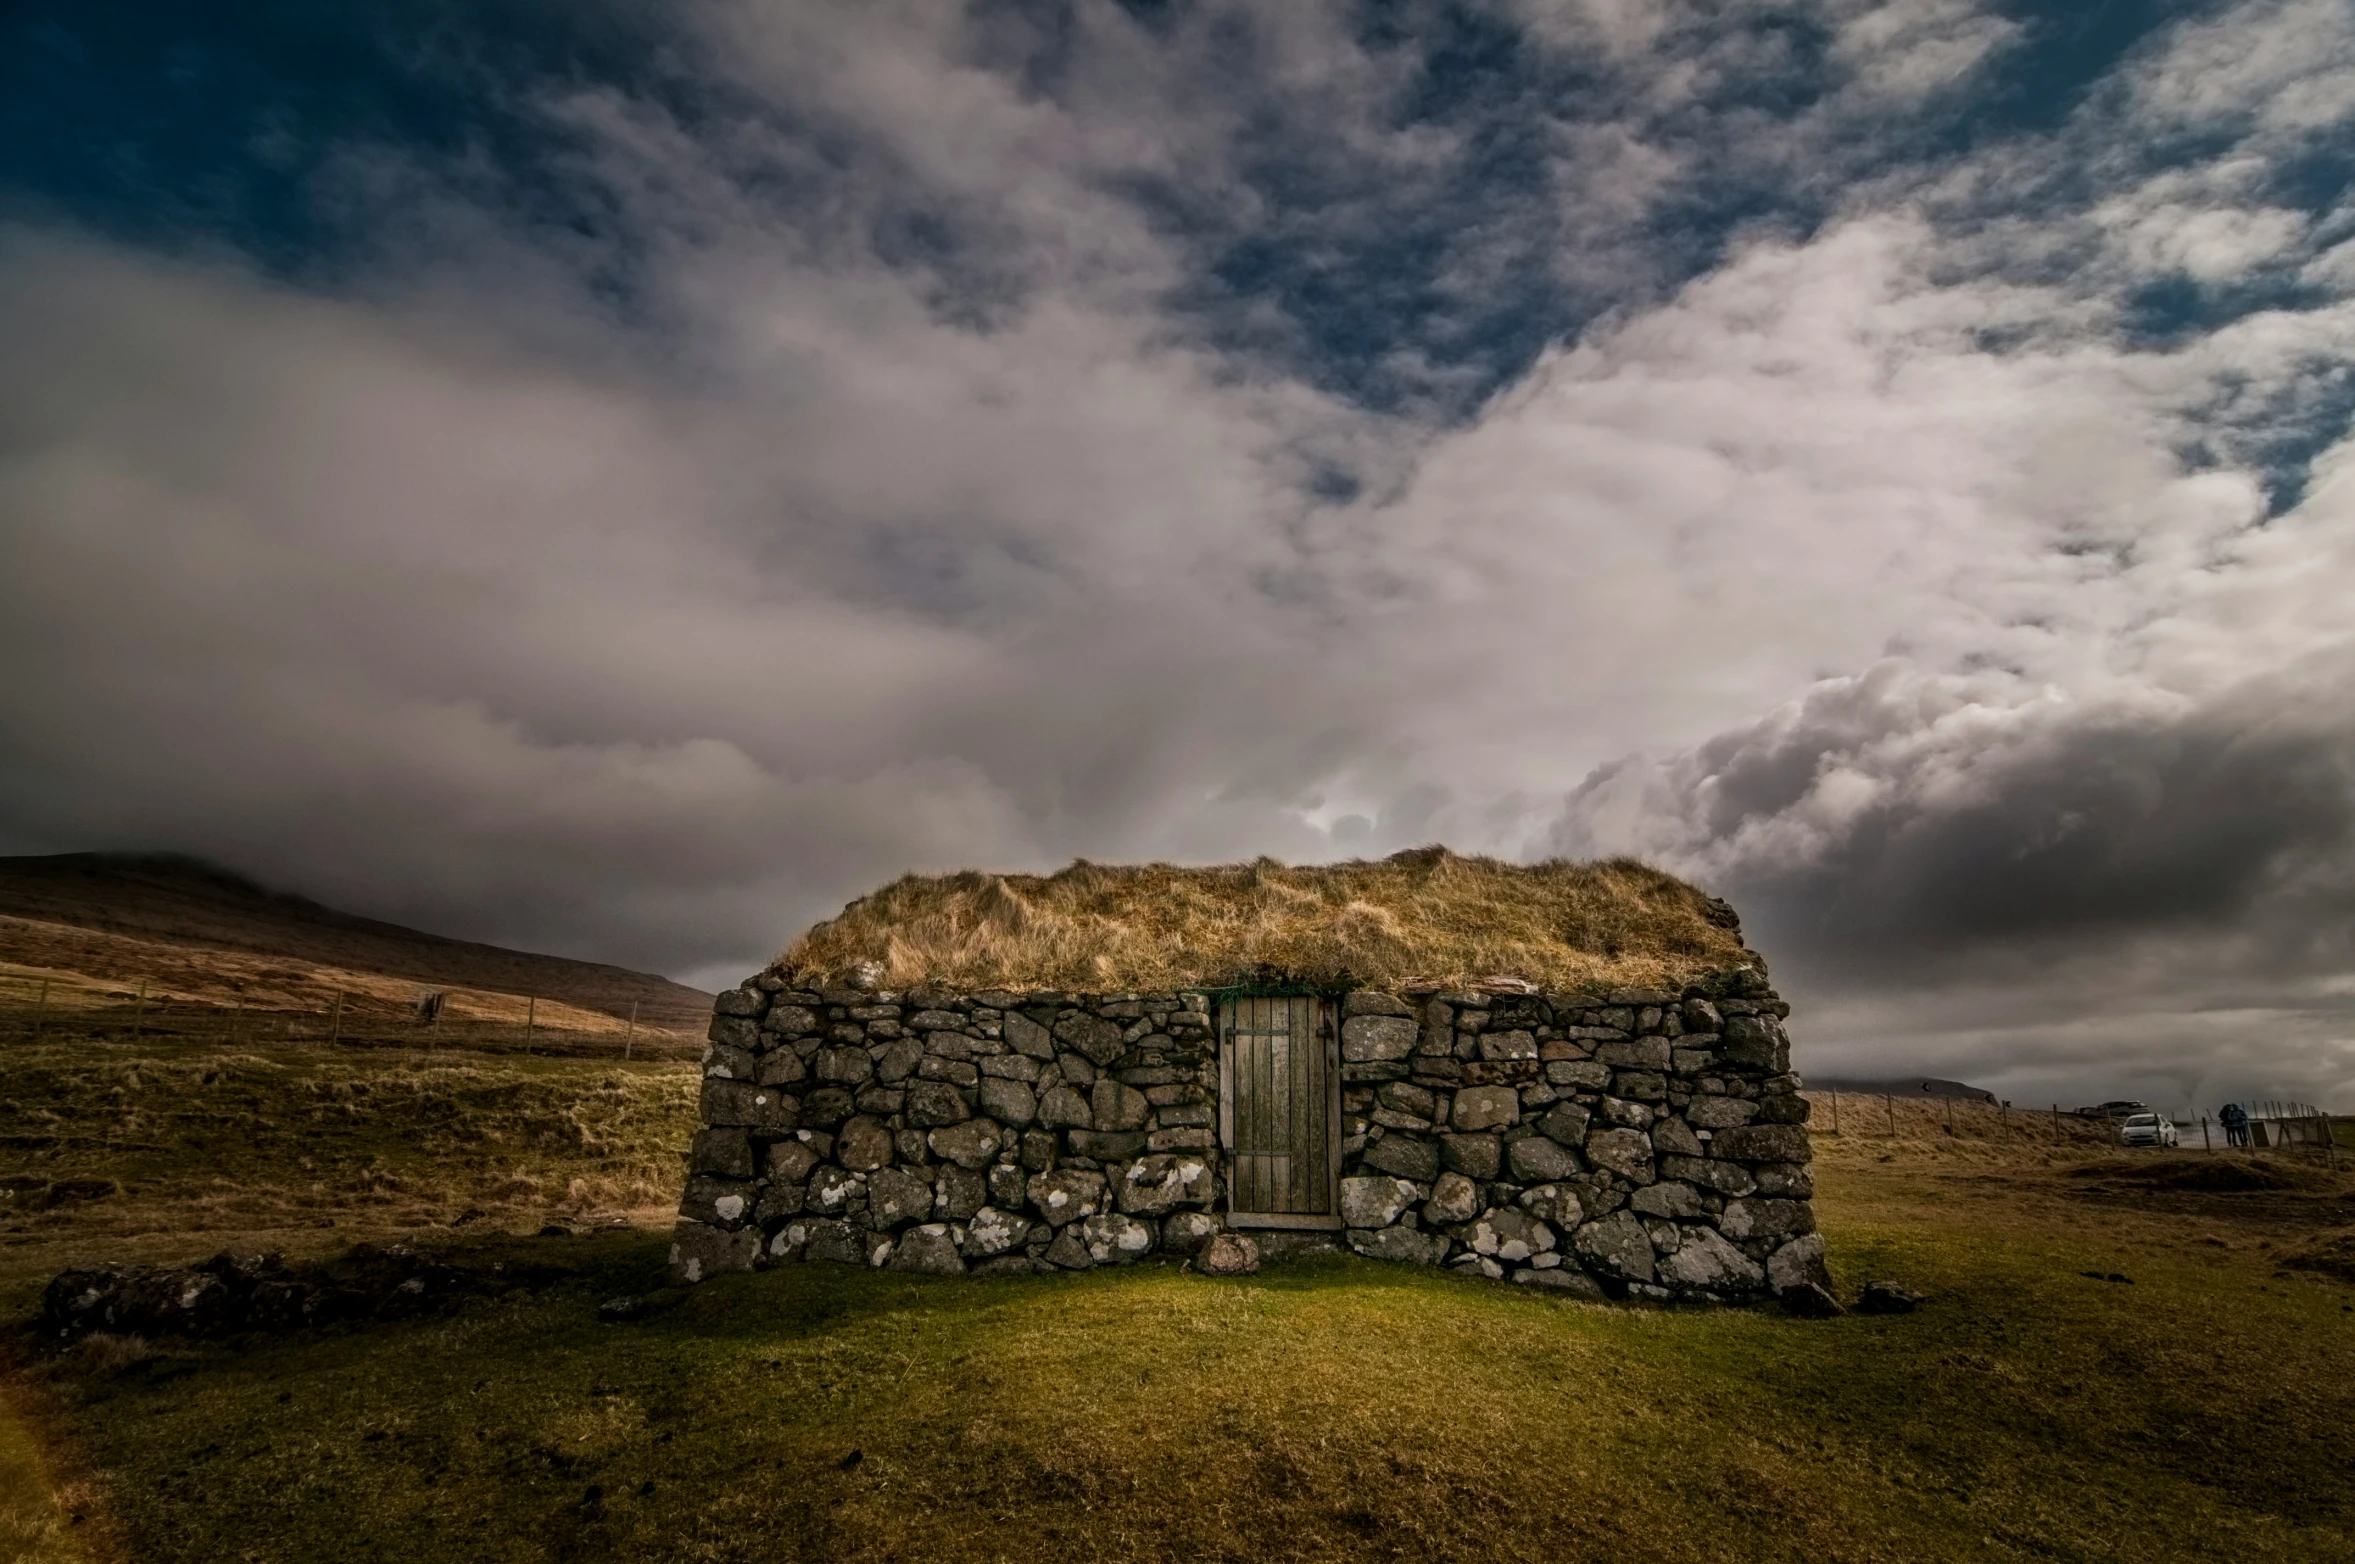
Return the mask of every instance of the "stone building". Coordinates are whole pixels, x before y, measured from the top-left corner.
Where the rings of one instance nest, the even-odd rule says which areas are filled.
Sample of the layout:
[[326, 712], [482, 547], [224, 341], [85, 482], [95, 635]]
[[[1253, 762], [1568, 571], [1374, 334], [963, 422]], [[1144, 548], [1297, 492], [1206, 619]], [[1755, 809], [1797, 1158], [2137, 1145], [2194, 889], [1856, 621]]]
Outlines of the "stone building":
[[816, 1260], [944, 1275], [1068, 1269], [1189, 1255], [1224, 1227], [1284, 1248], [1327, 1246], [1583, 1296], [1730, 1301], [1781, 1293], [1802, 1301], [1826, 1280], [1811, 1208], [1807, 1108], [1790, 1067], [1784, 1005], [1723, 904], [1639, 864], [1510, 866], [1426, 849], [1375, 864], [1187, 870], [1077, 866], [1056, 877], [910, 879], [846, 910], [715, 1005], [697, 1135], [672, 1260], [677, 1278]]

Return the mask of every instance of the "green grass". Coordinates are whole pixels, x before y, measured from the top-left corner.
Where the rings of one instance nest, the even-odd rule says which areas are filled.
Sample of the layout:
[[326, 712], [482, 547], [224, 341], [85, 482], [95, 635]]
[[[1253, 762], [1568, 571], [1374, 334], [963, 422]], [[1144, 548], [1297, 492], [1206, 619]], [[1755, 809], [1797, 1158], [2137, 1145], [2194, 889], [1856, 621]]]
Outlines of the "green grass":
[[[102, 1477], [82, 1506], [113, 1549], [138, 1560], [499, 1560], [1628, 1559], [1762, 1561], [2355, 1559], [2355, 1492], [2345, 1441], [2355, 1422], [2355, 1286], [2275, 1262], [2355, 1214], [2318, 1185], [2295, 1230], [2237, 1217], [2236, 1196], [2086, 1195], [2059, 1150], [1827, 1143], [1819, 1207], [1844, 1289], [1887, 1275], [1933, 1295], [1916, 1315], [1803, 1322], [1769, 1311], [1653, 1311], [1573, 1302], [1344, 1258], [1270, 1267], [1257, 1278], [1222, 1282], [1155, 1265], [1070, 1277], [935, 1281], [811, 1266], [714, 1280], [635, 1325], [598, 1323], [600, 1298], [659, 1286], [664, 1240], [641, 1227], [548, 1240], [441, 1235], [471, 1258], [561, 1258], [572, 1273], [551, 1287], [438, 1319], [228, 1344], [98, 1343], [43, 1361], [17, 1383], [51, 1408], [38, 1425]], [[503, 1120], [551, 1189], [565, 1177], [560, 1115], [543, 1103]], [[70, 1248], [70, 1231], [0, 1255], [16, 1280]], [[452, 1142], [447, 1178], [473, 1189], [489, 1177]], [[33, 1457], [0, 1433], [0, 1483]], [[114, 1222], [147, 1196], [134, 1178]]]
[[9, 1046], [0, 1056], [0, 1306], [21, 1305], [27, 1288], [70, 1260], [185, 1256], [190, 1242], [310, 1251], [361, 1236], [416, 1236], [459, 1220], [528, 1230], [547, 1220], [585, 1222], [657, 1214], [673, 1204], [695, 1105], [693, 1065], [410, 1050], [339, 1050], [316, 1045], [58, 1041]]

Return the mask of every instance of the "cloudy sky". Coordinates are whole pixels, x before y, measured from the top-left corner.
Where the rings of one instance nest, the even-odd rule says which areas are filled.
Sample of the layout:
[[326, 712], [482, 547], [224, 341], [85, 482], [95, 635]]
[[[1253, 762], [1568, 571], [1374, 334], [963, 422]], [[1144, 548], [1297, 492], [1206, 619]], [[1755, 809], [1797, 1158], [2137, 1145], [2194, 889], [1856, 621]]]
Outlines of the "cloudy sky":
[[2243, 1093], [2355, 1104], [2355, 14], [2343, 1], [1481, 0], [1435, 3], [416, 0], [223, 7], [20, 0], [0, 13], [0, 667], [0, 851], [169, 846], [350, 907], [458, 933], [726, 981], [862, 889], [909, 868], [1368, 855], [1430, 840], [1517, 857], [1636, 851], [1732, 897], [1794, 1004], [1803, 1065], [1819, 1075], [1931, 1070], [2032, 1102], [2134, 1093], [2174, 1108]]

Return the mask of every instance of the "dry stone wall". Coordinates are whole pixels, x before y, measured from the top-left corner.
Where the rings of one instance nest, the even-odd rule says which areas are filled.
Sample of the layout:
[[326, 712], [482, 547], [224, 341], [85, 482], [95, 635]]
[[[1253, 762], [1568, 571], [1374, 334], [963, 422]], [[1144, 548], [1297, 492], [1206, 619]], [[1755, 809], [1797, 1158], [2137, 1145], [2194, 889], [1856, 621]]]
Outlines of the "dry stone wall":
[[[767, 974], [719, 997], [706, 1055], [702, 1115], [671, 1262], [677, 1279], [812, 1259], [933, 1274], [1073, 1269], [1191, 1253], [1222, 1226], [1224, 1171], [1216, 1136], [1218, 1079], [1213, 1002], [1203, 994], [1096, 996], [795, 989]], [[1338, 1242], [1361, 1254], [1593, 1296], [1735, 1300], [1823, 1284], [1822, 1241], [1814, 1235], [1805, 1102], [1789, 1069], [1784, 1006], [1752, 971], [1683, 990], [1595, 994], [1351, 992], [1339, 998], [1343, 1133]]]

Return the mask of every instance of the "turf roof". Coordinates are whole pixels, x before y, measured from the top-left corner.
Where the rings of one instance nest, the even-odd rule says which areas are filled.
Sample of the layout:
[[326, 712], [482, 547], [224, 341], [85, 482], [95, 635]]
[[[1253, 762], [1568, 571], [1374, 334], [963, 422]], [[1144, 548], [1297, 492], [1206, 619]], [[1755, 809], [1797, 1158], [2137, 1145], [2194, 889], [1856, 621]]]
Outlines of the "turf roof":
[[811, 928], [779, 958], [777, 969], [807, 982], [841, 982], [862, 969], [873, 987], [1148, 992], [1288, 981], [1320, 986], [1359, 985], [1405, 990], [1529, 984], [1545, 989], [1671, 987], [1764, 962], [1744, 946], [1731, 908], [1678, 878], [1631, 859], [1514, 864], [1428, 846], [1377, 860], [1290, 867], [1271, 860], [1211, 867], [1109, 866], [1080, 861], [1047, 876], [979, 872], [903, 877]]

